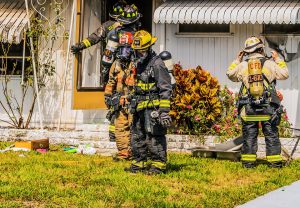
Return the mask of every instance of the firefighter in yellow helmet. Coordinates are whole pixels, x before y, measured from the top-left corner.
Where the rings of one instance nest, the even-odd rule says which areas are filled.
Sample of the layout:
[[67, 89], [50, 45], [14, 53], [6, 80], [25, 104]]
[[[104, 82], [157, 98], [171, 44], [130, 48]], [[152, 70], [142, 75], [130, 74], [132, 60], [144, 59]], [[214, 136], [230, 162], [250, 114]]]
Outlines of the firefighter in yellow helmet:
[[[265, 58], [264, 45], [261, 39], [256, 37], [251, 37], [246, 40], [244, 50], [239, 52], [237, 59], [232, 62], [227, 71], [227, 75], [230, 80], [236, 82], [243, 82], [239, 94], [239, 99], [237, 104], [239, 115], [242, 120], [242, 129], [244, 141], [242, 149], [242, 153], [241, 160], [244, 167], [249, 168], [255, 167], [257, 147], [257, 140], [259, 125], [260, 121], [262, 125], [262, 130], [265, 136], [267, 161], [269, 162], [269, 166], [278, 168], [282, 167], [281, 146], [279, 138], [277, 125], [279, 124], [282, 111], [280, 100], [276, 92], [276, 80], [284, 80], [288, 78], [288, 69], [286, 63], [281, 59], [276, 51], [272, 51], [272, 59]], [[244, 55], [248, 57], [244, 61], [243, 59]]]
[[118, 150], [117, 154], [114, 158], [116, 161], [125, 159], [129, 160], [131, 156], [130, 145], [130, 128], [132, 121], [132, 116], [129, 111], [129, 104], [128, 97], [133, 90], [134, 84], [134, 76], [131, 70], [132, 66], [131, 60], [133, 53], [131, 46], [133, 39], [134, 33], [128, 32], [121, 32], [119, 40], [119, 46], [116, 53], [116, 59], [110, 69], [109, 76], [109, 80], [105, 88], [105, 96], [107, 99], [108, 104], [116, 117], [115, 120], [115, 130], [116, 142]]
[[141, 172], [146, 171], [146, 166], [147, 159], [151, 159], [151, 165], [147, 172], [152, 174], [163, 173], [166, 171], [166, 165], [167, 155], [166, 151], [167, 147], [165, 133], [166, 135], [167, 128], [171, 123], [171, 119], [169, 115], [170, 107], [170, 98], [172, 89], [171, 80], [168, 70], [161, 58], [150, 47], [156, 42], [157, 38], [152, 36], [147, 31], [141, 30], [137, 32], [136, 31], [132, 45], [134, 52], [135, 59], [134, 64], [136, 68], [136, 80], [134, 93], [131, 102], [132, 114], [134, 112], [133, 119], [131, 143], [133, 158], [130, 168], [124, 170], [132, 172]]

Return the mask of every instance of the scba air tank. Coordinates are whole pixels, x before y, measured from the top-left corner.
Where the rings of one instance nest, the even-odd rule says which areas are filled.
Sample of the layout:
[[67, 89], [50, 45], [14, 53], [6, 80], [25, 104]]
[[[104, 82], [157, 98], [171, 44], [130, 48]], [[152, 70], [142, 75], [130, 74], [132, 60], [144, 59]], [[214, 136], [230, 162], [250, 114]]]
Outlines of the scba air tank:
[[174, 85], [175, 85], [176, 82], [174, 77], [173, 74], [173, 68], [174, 66], [171, 53], [167, 51], [164, 51], [159, 54], [159, 55], [161, 59], [162, 59], [165, 64], [166, 68], [167, 67], [169, 74], [171, 77], [171, 84]]
[[257, 100], [262, 97], [264, 90], [263, 79], [262, 70], [262, 66], [261, 61], [257, 58], [253, 58], [248, 61], [248, 76], [249, 90], [251, 95]]
[[113, 34], [111, 34], [108, 39], [108, 41], [106, 47], [104, 51], [104, 54], [102, 58], [102, 62], [103, 66], [105, 66], [110, 67], [112, 64], [115, 58], [115, 53], [119, 45], [119, 39], [117, 35]]

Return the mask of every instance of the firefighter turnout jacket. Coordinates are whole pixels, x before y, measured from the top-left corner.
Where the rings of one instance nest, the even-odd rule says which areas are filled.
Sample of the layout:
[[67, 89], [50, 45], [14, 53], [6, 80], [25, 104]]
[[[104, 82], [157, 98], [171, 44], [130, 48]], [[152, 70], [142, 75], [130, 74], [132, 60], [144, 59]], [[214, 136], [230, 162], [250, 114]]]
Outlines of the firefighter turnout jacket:
[[[256, 59], [260, 60], [262, 69], [262, 77], [264, 88], [269, 92], [265, 93], [270, 95], [268, 98], [270, 102], [268, 103], [261, 103], [266, 106], [273, 102], [279, 107], [280, 105], [279, 97], [277, 98], [275, 86], [274, 82], [277, 80], [283, 80], [287, 79], [289, 75], [287, 65], [282, 59], [278, 58], [274, 61], [266, 59], [262, 54], [257, 53], [249, 54], [249, 60], [253, 60]], [[242, 82], [242, 86], [239, 95], [239, 101], [241, 104], [241, 99], [245, 98], [246, 102], [249, 102], [250, 98], [249, 99], [250, 89], [251, 83], [249, 83], [250, 79], [248, 67], [248, 60], [241, 62], [238, 60], [234, 60], [227, 70], [227, 75], [230, 80], [234, 82]], [[262, 113], [258, 115], [254, 109], [253, 113], [247, 113], [252, 112], [250, 103], [245, 103], [241, 106], [238, 106], [239, 113], [241, 117], [244, 121], [266, 121], [270, 120], [272, 113]], [[266, 110], [266, 112], [271, 112], [271, 110]]]
[[120, 23], [115, 21], [109, 20], [101, 25], [98, 29], [86, 38], [82, 40], [82, 42], [86, 49], [100, 42], [101, 41], [106, 41], [107, 37], [109, 37], [111, 31], [112, 31], [116, 28], [122, 25]]
[[[289, 75], [287, 65], [282, 59], [278, 58], [274, 61], [270, 60], [266, 60], [263, 66], [262, 72], [271, 84], [274, 80], [283, 80], [287, 79]], [[239, 60], [236, 60], [232, 62], [227, 71], [227, 75], [230, 80], [234, 82], [243, 82], [246, 88], [249, 88], [248, 77], [248, 65], [247, 61], [240, 62]], [[260, 59], [265, 58], [262, 54], [256, 53], [249, 55], [249, 59], [252, 58], [258, 58]]]
[[170, 99], [172, 91], [171, 78], [165, 65], [161, 58], [155, 54], [152, 50], [151, 53], [148, 57], [148, 61], [146, 60], [144, 64], [140, 63], [137, 64], [137, 76], [135, 90], [135, 94], [137, 97], [137, 105], [136, 110], [140, 111], [147, 108], [158, 108], [160, 112], [170, 112]]
[[127, 98], [127, 97], [133, 89], [134, 83], [134, 75], [132, 72], [132, 63], [128, 64], [130, 65], [125, 68], [126, 69], [122, 68], [121, 62], [118, 58], [112, 65], [109, 72], [109, 79], [107, 84], [105, 88], [105, 96], [112, 96], [117, 93], [121, 94], [120, 103], [119, 103], [121, 106], [128, 103]]
[[[114, 126], [115, 124], [115, 138], [118, 151], [117, 155], [116, 155], [115, 159], [129, 159], [131, 154], [130, 145], [130, 128], [132, 121], [132, 116], [129, 112], [129, 104], [128, 97], [133, 89], [134, 83], [134, 77], [131, 71], [131, 63], [121, 63], [121, 59], [117, 59], [112, 65], [110, 69], [108, 82], [105, 88], [105, 96], [110, 97], [111, 101], [111, 107], [113, 110], [113, 114], [115, 117]], [[110, 128], [112, 128], [112, 124]]]

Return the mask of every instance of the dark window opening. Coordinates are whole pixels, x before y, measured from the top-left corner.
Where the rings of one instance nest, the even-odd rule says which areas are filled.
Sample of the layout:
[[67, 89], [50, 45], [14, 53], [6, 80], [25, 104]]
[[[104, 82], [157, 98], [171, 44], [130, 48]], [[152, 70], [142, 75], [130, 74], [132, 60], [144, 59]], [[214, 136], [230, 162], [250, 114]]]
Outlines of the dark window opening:
[[230, 33], [230, 25], [228, 24], [179, 24], [179, 33]]
[[[0, 75], [21, 75], [22, 71], [23, 59], [23, 52], [24, 42], [23, 40], [20, 44], [16, 44], [0, 43], [1, 44], [0, 51]], [[28, 45], [29, 44], [26, 44], [25, 49], [25, 66], [24, 64], [25, 69], [30, 66], [30, 62], [27, 57], [30, 57], [30, 51]]]
[[267, 24], [263, 26], [263, 33], [266, 34], [300, 34], [300, 24]]

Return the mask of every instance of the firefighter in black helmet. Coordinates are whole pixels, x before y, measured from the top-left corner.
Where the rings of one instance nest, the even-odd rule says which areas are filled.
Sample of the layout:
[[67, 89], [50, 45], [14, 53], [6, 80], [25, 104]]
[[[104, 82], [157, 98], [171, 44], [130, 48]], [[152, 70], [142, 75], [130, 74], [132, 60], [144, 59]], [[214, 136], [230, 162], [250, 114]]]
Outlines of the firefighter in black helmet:
[[[102, 64], [107, 70], [105, 71], [109, 71], [110, 68], [115, 59], [117, 48], [118, 50], [119, 44], [119, 38], [122, 33], [127, 32], [131, 33], [135, 33], [140, 25], [139, 18], [140, 20], [141, 15], [138, 11], [137, 7], [133, 4], [134, 5], [129, 5], [125, 6], [120, 14], [116, 19], [119, 24], [120, 22], [120, 25], [116, 27], [109, 32], [108, 38], [108, 42], [104, 51], [104, 54], [102, 58]], [[105, 81], [109, 80], [108, 79], [108, 75], [106, 78], [105, 76]]]
[[72, 53], [75, 54], [79, 52], [84, 49], [88, 48], [102, 41], [104, 42], [107, 41], [107, 37], [109, 36], [109, 32], [121, 25], [117, 20], [116, 22], [116, 20], [121, 13], [122, 15], [123, 10], [127, 3], [124, 0], [117, 2], [113, 7], [109, 14], [112, 20], [103, 23], [96, 31], [86, 38], [84, 39], [80, 42], [72, 46], [71, 49]]
[[133, 160], [130, 168], [124, 170], [132, 172], [146, 171], [146, 163], [148, 158], [150, 159], [151, 165], [147, 173], [152, 173], [154, 174], [166, 172], [166, 165], [167, 155], [166, 151], [167, 147], [165, 134], [167, 129], [171, 123], [171, 119], [169, 115], [170, 107], [170, 98], [172, 90], [171, 79], [167, 68], [162, 60], [150, 47], [156, 42], [157, 38], [152, 36], [147, 31], [142, 30], [135, 33], [134, 39], [132, 45], [135, 54], [136, 78], [135, 88], [133, 97], [131, 101], [131, 112], [134, 113], [133, 120], [131, 143], [132, 148]]

